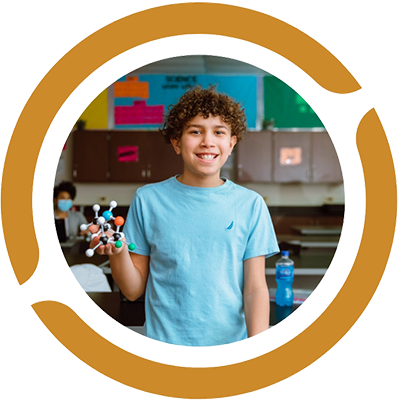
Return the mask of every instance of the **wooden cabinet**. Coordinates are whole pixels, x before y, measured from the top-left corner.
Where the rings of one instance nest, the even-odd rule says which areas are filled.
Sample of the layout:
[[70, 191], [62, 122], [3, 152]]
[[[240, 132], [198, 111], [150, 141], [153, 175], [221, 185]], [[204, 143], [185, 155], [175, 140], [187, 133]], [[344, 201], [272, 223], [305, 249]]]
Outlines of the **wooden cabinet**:
[[117, 131], [110, 134], [110, 182], [157, 182], [168, 178], [176, 174], [183, 172], [183, 163], [181, 157], [176, 154], [172, 146], [164, 142], [160, 133], [152, 131]]
[[[177, 155], [171, 145], [165, 143], [158, 132], [150, 131], [74, 131], [73, 142], [73, 182], [91, 183], [102, 182], [131, 183], [146, 183], [157, 182], [183, 172], [183, 164], [182, 157]], [[237, 182], [272, 182], [283, 183], [287, 182], [328, 183], [342, 182], [342, 175], [338, 157], [327, 132], [303, 131], [296, 132], [288, 131], [262, 131], [258, 132], [249, 132], [236, 148]]]
[[146, 182], [147, 178], [151, 178], [151, 154], [149, 155], [151, 147], [151, 140], [147, 141], [147, 136], [142, 132], [121, 131], [110, 135], [109, 144], [110, 161], [109, 166], [109, 177], [111, 182]]
[[237, 182], [268, 182], [272, 181], [272, 131], [262, 131], [260, 132], [248, 132], [242, 141], [237, 144]]
[[311, 132], [274, 132], [274, 150], [273, 173], [273, 178], [275, 182], [311, 182], [311, 160], [310, 156], [311, 136]]
[[172, 146], [165, 143], [159, 132], [149, 131], [75, 131], [74, 136], [74, 147], [73, 178], [75, 182], [91, 182], [146, 183], [157, 182], [183, 172], [183, 165], [182, 158], [176, 154]]
[[87, 183], [108, 182], [108, 177], [109, 153], [108, 148], [108, 131], [75, 131], [73, 135], [73, 168], [72, 173], [73, 181]]
[[328, 133], [324, 132], [313, 132], [312, 135], [311, 147], [312, 163], [312, 178], [313, 182], [340, 182], [343, 180], [342, 173], [338, 157]]
[[245, 138], [237, 145], [237, 162], [238, 182], [268, 182], [287, 183], [291, 182], [314, 183], [333, 183], [342, 182], [342, 176], [339, 161], [335, 149], [327, 132], [305, 131], [262, 131], [260, 132], [249, 132]]

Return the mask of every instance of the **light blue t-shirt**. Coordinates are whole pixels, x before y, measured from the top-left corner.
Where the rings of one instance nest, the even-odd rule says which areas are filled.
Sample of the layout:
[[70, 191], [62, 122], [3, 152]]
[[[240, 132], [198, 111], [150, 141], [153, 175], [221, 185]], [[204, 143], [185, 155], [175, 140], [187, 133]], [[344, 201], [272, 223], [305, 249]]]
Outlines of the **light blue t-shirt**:
[[267, 257], [280, 252], [268, 210], [261, 196], [228, 180], [221, 186], [209, 188], [186, 186], [173, 177], [165, 181], [138, 188], [130, 207], [124, 229], [128, 241], [136, 244], [135, 253], [150, 256], [150, 266], [145, 298], [145, 331], [147, 336], [167, 343], [192, 346], [210, 346], [234, 342], [247, 337], [243, 303], [243, 261], [263, 254]]

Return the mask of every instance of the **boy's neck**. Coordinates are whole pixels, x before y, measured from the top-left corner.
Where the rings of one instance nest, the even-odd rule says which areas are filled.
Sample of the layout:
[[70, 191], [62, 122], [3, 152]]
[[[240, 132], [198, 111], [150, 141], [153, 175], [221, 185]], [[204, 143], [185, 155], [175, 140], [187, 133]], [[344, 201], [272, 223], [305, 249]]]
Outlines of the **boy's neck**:
[[226, 182], [219, 177], [220, 176], [212, 177], [206, 177], [202, 178], [198, 177], [195, 178], [184, 173], [176, 177], [179, 182], [188, 186], [198, 187], [202, 187], [206, 188], [209, 187], [215, 187], [223, 185]]

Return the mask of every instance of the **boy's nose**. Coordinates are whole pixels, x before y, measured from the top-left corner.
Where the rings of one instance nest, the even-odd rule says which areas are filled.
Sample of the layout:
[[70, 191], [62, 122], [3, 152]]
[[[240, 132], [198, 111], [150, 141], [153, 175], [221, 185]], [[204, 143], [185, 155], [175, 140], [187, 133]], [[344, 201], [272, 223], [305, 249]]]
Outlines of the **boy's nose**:
[[201, 145], [202, 145], [206, 147], [212, 147], [215, 145], [214, 142], [214, 136], [212, 132], [207, 132], [203, 135], [203, 139]]

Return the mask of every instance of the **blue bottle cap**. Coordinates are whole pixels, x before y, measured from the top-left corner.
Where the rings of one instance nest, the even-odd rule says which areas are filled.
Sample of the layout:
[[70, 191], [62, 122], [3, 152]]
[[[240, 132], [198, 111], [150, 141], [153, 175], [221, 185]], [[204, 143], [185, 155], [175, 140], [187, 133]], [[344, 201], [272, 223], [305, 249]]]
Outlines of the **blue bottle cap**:
[[289, 251], [283, 251], [281, 252], [282, 256], [289, 256]]

